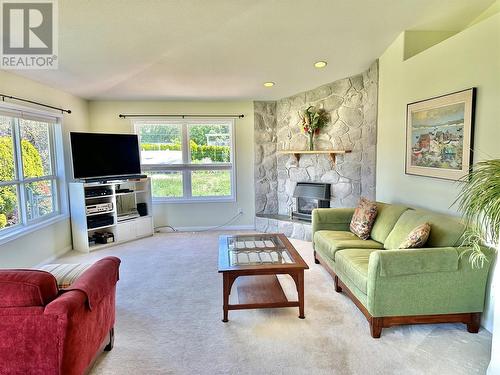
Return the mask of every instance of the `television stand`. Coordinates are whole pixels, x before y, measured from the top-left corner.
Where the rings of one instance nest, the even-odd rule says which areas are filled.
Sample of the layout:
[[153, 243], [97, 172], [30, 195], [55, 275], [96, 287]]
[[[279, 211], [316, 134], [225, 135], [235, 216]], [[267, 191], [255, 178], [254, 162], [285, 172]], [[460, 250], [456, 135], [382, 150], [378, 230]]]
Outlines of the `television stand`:
[[[154, 229], [152, 212], [151, 178], [139, 178], [139, 174], [118, 180], [116, 176], [92, 182], [74, 182], [69, 184], [73, 249], [86, 253], [117, 244], [153, 235]], [[109, 239], [106, 243], [100, 242], [101, 236]], [[96, 226], [96, 222], [103, 223]]]

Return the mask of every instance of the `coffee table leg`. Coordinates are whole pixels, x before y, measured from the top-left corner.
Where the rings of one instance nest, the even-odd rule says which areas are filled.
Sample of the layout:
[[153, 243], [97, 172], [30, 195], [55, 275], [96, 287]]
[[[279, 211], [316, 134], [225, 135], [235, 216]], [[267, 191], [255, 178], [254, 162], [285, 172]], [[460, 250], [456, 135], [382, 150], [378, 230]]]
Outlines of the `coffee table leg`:
[[228, 314], [229, 296], [230, 292], [229, 279], [229, 275], [225, 273], [223, 275], [223, 317], [222, 322], [228, 322]]
[[305, 319], [304, 310], [304, 271], [302, 270], [298, 272], [297, 277], [298, 285], [297, 285], [299, 304], [299, 318], [301, 319]]

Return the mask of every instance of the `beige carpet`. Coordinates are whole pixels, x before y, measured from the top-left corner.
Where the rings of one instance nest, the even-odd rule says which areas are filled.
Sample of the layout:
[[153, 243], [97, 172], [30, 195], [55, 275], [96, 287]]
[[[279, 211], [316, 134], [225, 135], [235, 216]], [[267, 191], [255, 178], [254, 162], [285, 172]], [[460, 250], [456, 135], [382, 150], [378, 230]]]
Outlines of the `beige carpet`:
[[[375, 340], [370, 337], [368, 324], [364, 317], [346, 296], [334, 292], [331, 278], [321, 266], [314, 264], [311, 244], [303, 241], [291, 240], [311, 268], [305, 274], [305, 320], [297, 319], [297, 308], [233, 311], [229, 313], [229, 323], [222, 323], [222, 277], [217, 272], [218, 232], [164, 234], [95, 252], [88, 255], [72, 252], [60, 259], [61, 262], [90, 262], [108, 255], [114, 255], [122, 258], [121, 279], [118, 285], [116, 335], [115, 346], [112, 351], [101, 356], [91, 374], [382, 374], [483, 374], [488, 364], [491, 335], [483, 329], [479, 334], [469, 334], [463, 325], [433, 325], [390, 328], [383, 331], [381, 339]], [[285, 276], [281, 280], [287, 294], [295, 295], [294, 283]]]

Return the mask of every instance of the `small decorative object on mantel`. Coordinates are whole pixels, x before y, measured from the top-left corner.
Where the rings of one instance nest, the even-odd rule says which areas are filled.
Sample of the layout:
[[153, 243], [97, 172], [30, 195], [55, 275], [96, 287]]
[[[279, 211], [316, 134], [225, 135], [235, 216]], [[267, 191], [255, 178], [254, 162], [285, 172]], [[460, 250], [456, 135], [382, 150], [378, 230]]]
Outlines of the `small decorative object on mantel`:
[[314, 136], [319, 134], [321, 128], [325, 127], [331, 118], [324, 108], [317, 108], [314, 106], [309, 106], [305, 111], [299, 111], [299, 116], [301, 120], [300, 125], [305, 133], [308, 135], [309, 143], [309, 151], [314, 151]]
[[458, 180], [468, 173], [470, 167], [473, 132], [475, 93], [475, 87], [466, 90], [409, 104], [407, 108], [407, 131], [406, 174], [425, 176], [454, 180]]

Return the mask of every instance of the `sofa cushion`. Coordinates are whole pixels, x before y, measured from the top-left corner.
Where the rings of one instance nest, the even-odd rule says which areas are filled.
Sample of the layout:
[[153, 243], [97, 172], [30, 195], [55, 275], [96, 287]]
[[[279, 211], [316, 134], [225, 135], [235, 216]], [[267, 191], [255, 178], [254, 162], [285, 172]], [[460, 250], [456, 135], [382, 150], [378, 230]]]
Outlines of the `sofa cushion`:
[[374, 240], [383, 243], [386, 239], [389, 234], [404, 211], [408, 210], [407, 206], [377, 202], [377, 216], [373, 225], [370, 236]]
[[412, 230], [404, 241], [400, 244], [399, 248], [401, 249], [422, 248], [427, 241], [431, 231], [431, 227], [429, 223], [425, 223], [418, 226]]
[[363, 197], [359, 200], [358, 205], [355, 210], [350, 224], [350, 231], [357, 235], [357, 236], [363, 240], [366, 240], [370, 237], [370, 233], [374, 222], [377, 215], [377, 207], [376, 203], [367, 199]]
[[47, 272], [35, 270], [18, 269], [16, 270], [0, 270], [0, 307], [22, 307], [45, 306], [57, 297], [58, 291], [56, 280], [53, 275]]
[[383, 249], [383, 244], [373, 240], [362, 240], [353, 233], [346, 231], [329, 231], [324, 230], [315, 232], [314, 239], [315, 247], [316, 247], [325, 254], [329, 256], [332, 260], [336, 260], [336, 255], [337, 251], [348, 248]]
[[367, 284], [369, 255], [378, 249], [368, 249], [350, 248], [338, 251], [336, 255], [336, 261], [337, 269], [346, 277], [361, 291], [366, 294], [367, 292]]
[[410, 232], [416, 227], [427, 222], [431, 225], [431, 232], [425, 247], [451, 247], [458, 246], [461, 242], [461, 238], [465, 230], [465, 225], [457, 218], [447, 215], [438, 214], [424, 210], [410, 210], [404, 212], [399, 219], [384, 243], [385, 249], [397, 249], [401, 243], [405, 240]]
[[49, 264], [40, 267], [41, 270], [51, 273], [56, 278], [58, 286], [61, 289], [67, 288], [73, 284], [86, 270], [92, 266], [92, 264]]

